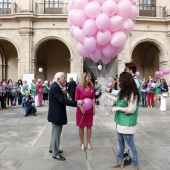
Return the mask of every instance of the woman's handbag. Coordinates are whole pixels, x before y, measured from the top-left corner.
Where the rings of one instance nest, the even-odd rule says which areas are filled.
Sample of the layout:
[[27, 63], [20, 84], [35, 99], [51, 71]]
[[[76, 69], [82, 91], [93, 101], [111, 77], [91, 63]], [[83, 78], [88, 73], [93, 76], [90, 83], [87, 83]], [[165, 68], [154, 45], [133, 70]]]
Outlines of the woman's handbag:
[[127, 166], [131, 164], [131, 156], [130, 155], [129, 150], [125, 152], [123, 156], [124, 167], [125, 166]]
[[168, 98], [169, 96], [169, 92], [162, 92], [162, 96], [165, 98]]

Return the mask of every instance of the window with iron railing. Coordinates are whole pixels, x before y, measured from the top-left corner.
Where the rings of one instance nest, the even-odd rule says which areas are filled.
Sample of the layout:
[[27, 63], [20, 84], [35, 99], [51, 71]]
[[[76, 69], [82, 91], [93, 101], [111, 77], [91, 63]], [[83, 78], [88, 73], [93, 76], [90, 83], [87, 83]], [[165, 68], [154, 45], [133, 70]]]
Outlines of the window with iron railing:
[[35, 10], [37, 14], [65, 14], [69, 13], [67, 11], [68, 3], [63, 2], [63, 0], [44, 0], [44, 3], [36, 3], [36, 10]]
[[15, 3], [11, 3], [11, 0], [0, 0], [0, 15], [3, 14], [11, 14], [16, 13], [17, 9], [17, 5]]
[[63, 4], [62, 0], [45, 0], [44, 3], [44, 13], [47, 14], [58, 14], [62, 13]]
[[139, 3], [139, 16], [145, 16], [156, 17], [156, 0], [140, 0]]

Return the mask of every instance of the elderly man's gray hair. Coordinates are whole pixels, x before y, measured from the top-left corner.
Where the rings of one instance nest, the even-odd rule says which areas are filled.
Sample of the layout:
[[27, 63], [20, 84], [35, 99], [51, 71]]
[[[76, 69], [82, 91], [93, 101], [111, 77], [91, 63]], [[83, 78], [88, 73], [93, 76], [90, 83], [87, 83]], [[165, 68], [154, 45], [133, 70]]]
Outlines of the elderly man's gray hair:
[[56, 81], [57, 82], [59, 78], [60, 78], [66, 73], [62, 72], [57, 72], [54, 77], [54, 81]]

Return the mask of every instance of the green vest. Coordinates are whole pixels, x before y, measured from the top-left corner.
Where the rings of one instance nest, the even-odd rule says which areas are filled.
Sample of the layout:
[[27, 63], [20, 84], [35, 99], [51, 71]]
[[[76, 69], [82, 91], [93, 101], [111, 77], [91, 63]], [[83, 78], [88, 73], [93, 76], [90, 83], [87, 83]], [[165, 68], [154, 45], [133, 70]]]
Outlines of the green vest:
[[[125, 114], [125, 113], [120, 111], [116, 111], [115, 117], [114, 118], [114, 122], [115, 120], [116, 124], [118, 124], [122, 126], [135, 126], [137, 123], [138, 112], [139, 106], [139, 101], [137, 101], [136, 107], [136, 111], [132, 114]], [[118, 99], [116, 103], [117, 108], [118, 107], [122, 107], [124, 108], [128, 107], [128, 103], [124, 100], [124, 98], [120, 100], [119, 101], [119, 96]]]
[[134, 77], [134, 80], [137, 80], [139, 84], [138, 90], [139, 92], [140, 95], [141, 93], [141, 83], [139, 79], [140, 78]]
[[31, 95], [36, 95], [36, 90], [37, 88], [35, 84], [31, 83], [31, 87], [30, 92]]
[[160, 94], [161, 92], [161, 88], [157, 88], [161, 85], [156, 83], [155, 95], [156, 94]]
[[45, 84], [43, 89], [43, 93], [48, 93], [49, 92], [48, 85], [49, 84]]
[[21, 91], [22, 95], [25, 95], [26, 93], [27, 90], [28, 92], [28, 88], [24, 88], [24, 85], [21, 86]]

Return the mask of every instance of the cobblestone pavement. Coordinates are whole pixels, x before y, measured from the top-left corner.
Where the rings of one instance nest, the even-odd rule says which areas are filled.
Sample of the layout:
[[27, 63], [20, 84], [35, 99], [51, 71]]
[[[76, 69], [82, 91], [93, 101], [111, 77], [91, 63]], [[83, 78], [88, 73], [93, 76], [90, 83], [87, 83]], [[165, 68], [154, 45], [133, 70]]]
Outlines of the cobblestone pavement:
[[[37, 116], [24, 117], [22, 113], [24, 109], [20, 108], [10, 108], [6, 110], [0, 110], [0, 170], [106, 170], [113, 169], [109, 166], [116, 161], [117, 148], [115, 123], [113, 121], [114, 113], [111, 113], [110, 107], [106, 107], [100, 106], [96, 106], [96, 114], [94, 118], [94, 123], [91, 142], [92, 147], [92, 151], [81, 151], [79, 142], [78, 129], [75, 124], [75, 108], [67, 107], [68, 113], [68, 124], [64, 126], [61, 138], [61, 149], [64, 151], [63, 156], [67, 159], [65, 162], [61, 162], [52, 158], [52, 154], [48, 153], [51, 133], [51, 124], [47, 120], [47, 116], [48, 106], [39, 107], [38, 109]], [[144, 108], [140, 107], [137, 129], [135, 136], [135, 142], [137, 147], [139, 162], [141, 170], [170, 170], [170, 100], [168, 100], [167, 112], [162, 112], [154, 108]], [[132, 166], [126, 166], [124, 170], [130, 170]]]

